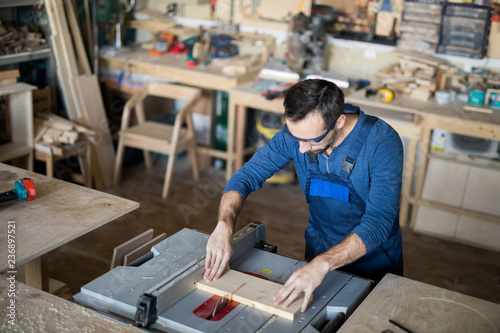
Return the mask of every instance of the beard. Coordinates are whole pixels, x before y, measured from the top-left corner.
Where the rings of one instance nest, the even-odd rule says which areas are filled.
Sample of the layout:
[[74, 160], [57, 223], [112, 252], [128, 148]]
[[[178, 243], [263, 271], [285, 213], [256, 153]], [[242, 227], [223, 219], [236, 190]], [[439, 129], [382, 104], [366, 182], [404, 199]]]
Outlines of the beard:
[[326, 152], [334, 143], [338, 136], [338, 130], [334, 129], [333, 128], [333, 132], [325, 147], [315, 150], [311, 150], [312, 153], [319, 155], [326, 153]]

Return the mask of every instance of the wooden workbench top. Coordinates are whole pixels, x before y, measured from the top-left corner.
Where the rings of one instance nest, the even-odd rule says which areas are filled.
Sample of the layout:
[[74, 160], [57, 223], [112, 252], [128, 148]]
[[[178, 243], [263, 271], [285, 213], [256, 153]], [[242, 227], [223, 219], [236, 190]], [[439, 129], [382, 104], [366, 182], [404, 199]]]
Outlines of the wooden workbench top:
[[6, 271], [8, 267], [7, 256], [7, 243], [8, 221], [15, 221], [15, 242], [16, 266], [21, 265], [127, 213], [139, 207], [139, 203], [78, 185], [44, 176], [39, 174], [0, 163], [0, 192], [14, 189], [14, 183], [21, 178], [29, 177], [33, 179], [37, 192], [36, 198], [28, 202], [16, 200], [0, 203], [0, 245], [0, 272]]
[[[137, 333], [142, 331], [131, 325], [122, 324], [100, 315], [94, 311], [52, 295], [19, 282], [15, 282], [15, 296], [11, 297], [9, 290], [11, 286], [7, 275], [0, 275], [0, 332], [100, 332]], [[14, 312], [7, 308], [11, 305], [11, 300], [14, 300]], [[13, 325], [8, 322], [14, 317]], [[9, 317], [8, 314], [13, 314], [13, 317]]]
[[390, 318], [412, 332], [469, 332], [473, 333], [482, 332], [498, 332], [500, 328], [500, 305], [465, 295], [452, 291], [394, 275], [388, 273], [348, 319], [338, 332], [382, 332], [387, 329], [396, 332], [404, 332], [389, 322]]
[[159, 56], [154, 56], [150, 55], [148, 50], [137, 48], [131, 48], [126, 50], [118, 52], [115, 56], [101, 56], [101, 66], [126, 72], [142, 74], [164, 79], [183, 84], [206, 89], [227, 91], [229, 89], [245, 82], [251, 81], [256, 74], [258, 73], [259, 69], [253, 70], [243, 74], [233, 76], [222, 74], [221, 69], [217, 67], [200, 65], [193, 67], [186, 66], [186, 54], [173, 54], [169, 53]]
[[472, 111], [467, 111], [463, 110], [464, 103], [460, 102], [455, 102], [447, 104], [439, 104], [432, 98], [428, 101], [422, 101], [411, 99], [407, 95], [403, 94], [398, 95], [394, 100], [388, 103], [380, 102], [376, 96], [365, 97], [365, 90], [363, 89], [358, 91], [354, 91], [346, 95], [346, 102], [361, 106], [369, 106], [388, 110], [404, 112], [427, 116], [432, 115], [449, 118], [454, 118], [464, 120], [468, 120], [493, 125], [500, 125], [500, 110], [493, 109], [491, 113]]

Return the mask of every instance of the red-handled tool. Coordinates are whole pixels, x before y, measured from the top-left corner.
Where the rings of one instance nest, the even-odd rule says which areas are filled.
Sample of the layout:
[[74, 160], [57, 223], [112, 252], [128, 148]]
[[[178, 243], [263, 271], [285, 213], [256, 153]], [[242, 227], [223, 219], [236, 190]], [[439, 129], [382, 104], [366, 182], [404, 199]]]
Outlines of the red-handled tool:
[[18, 199], [24, 201], [30, 201], [36, 197], [36, 191], [34, 183], [31, 178], [22, 178], [15, 182], [14, 187], [16, 187], [12, 190], [0, 193], [0, 202], [4, 202], [13, 200]]

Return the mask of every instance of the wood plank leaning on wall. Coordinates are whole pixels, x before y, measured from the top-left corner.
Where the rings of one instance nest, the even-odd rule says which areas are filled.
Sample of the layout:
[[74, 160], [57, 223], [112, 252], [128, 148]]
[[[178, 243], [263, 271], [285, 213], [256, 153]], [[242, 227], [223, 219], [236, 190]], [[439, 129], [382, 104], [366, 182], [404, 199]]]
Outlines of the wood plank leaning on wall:
[[[63, 95], [69, 119], [89, 128], [98, 133], [98, 139], [94, 147], [93, 159], [95, 167], [92, 171], [95, 180], [96, 188], [101, 189], [111, 186], [115, 153], [99, 85], [96, 75], [91, 73], [82, 38], [79, 30], [71, 0], [47, 0], [45, 3], [51, 31], [51, 37], [57, 68], [57, 74]], [[77, 50], [76, 56], [73, 47], [73, 42]], [[66, 6], [67, 18], [64, 7]], [[72, 36], [70, 32], [71, 25]]]

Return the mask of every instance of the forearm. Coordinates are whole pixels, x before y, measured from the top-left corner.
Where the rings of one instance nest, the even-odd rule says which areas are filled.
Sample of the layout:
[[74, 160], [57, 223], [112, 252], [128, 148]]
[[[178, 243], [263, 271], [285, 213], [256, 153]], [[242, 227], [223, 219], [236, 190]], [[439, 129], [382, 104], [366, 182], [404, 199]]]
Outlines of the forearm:
[[336, 269], [353, 262], [366, 254], [366, 248], [361, 238], [356, 233], [350, 233], [340, 242], [322, 254], [316, 257], [312, 262], [316, 264], [320, 265], [329, 271]]
[[230, 191], [223, 194], [220, 203], [218, 215], [218, 223], [223, 225], [229, 229], [233, 234], [237, 218], [243, 206], [245, 200], [241, 194], [236, 191]]

